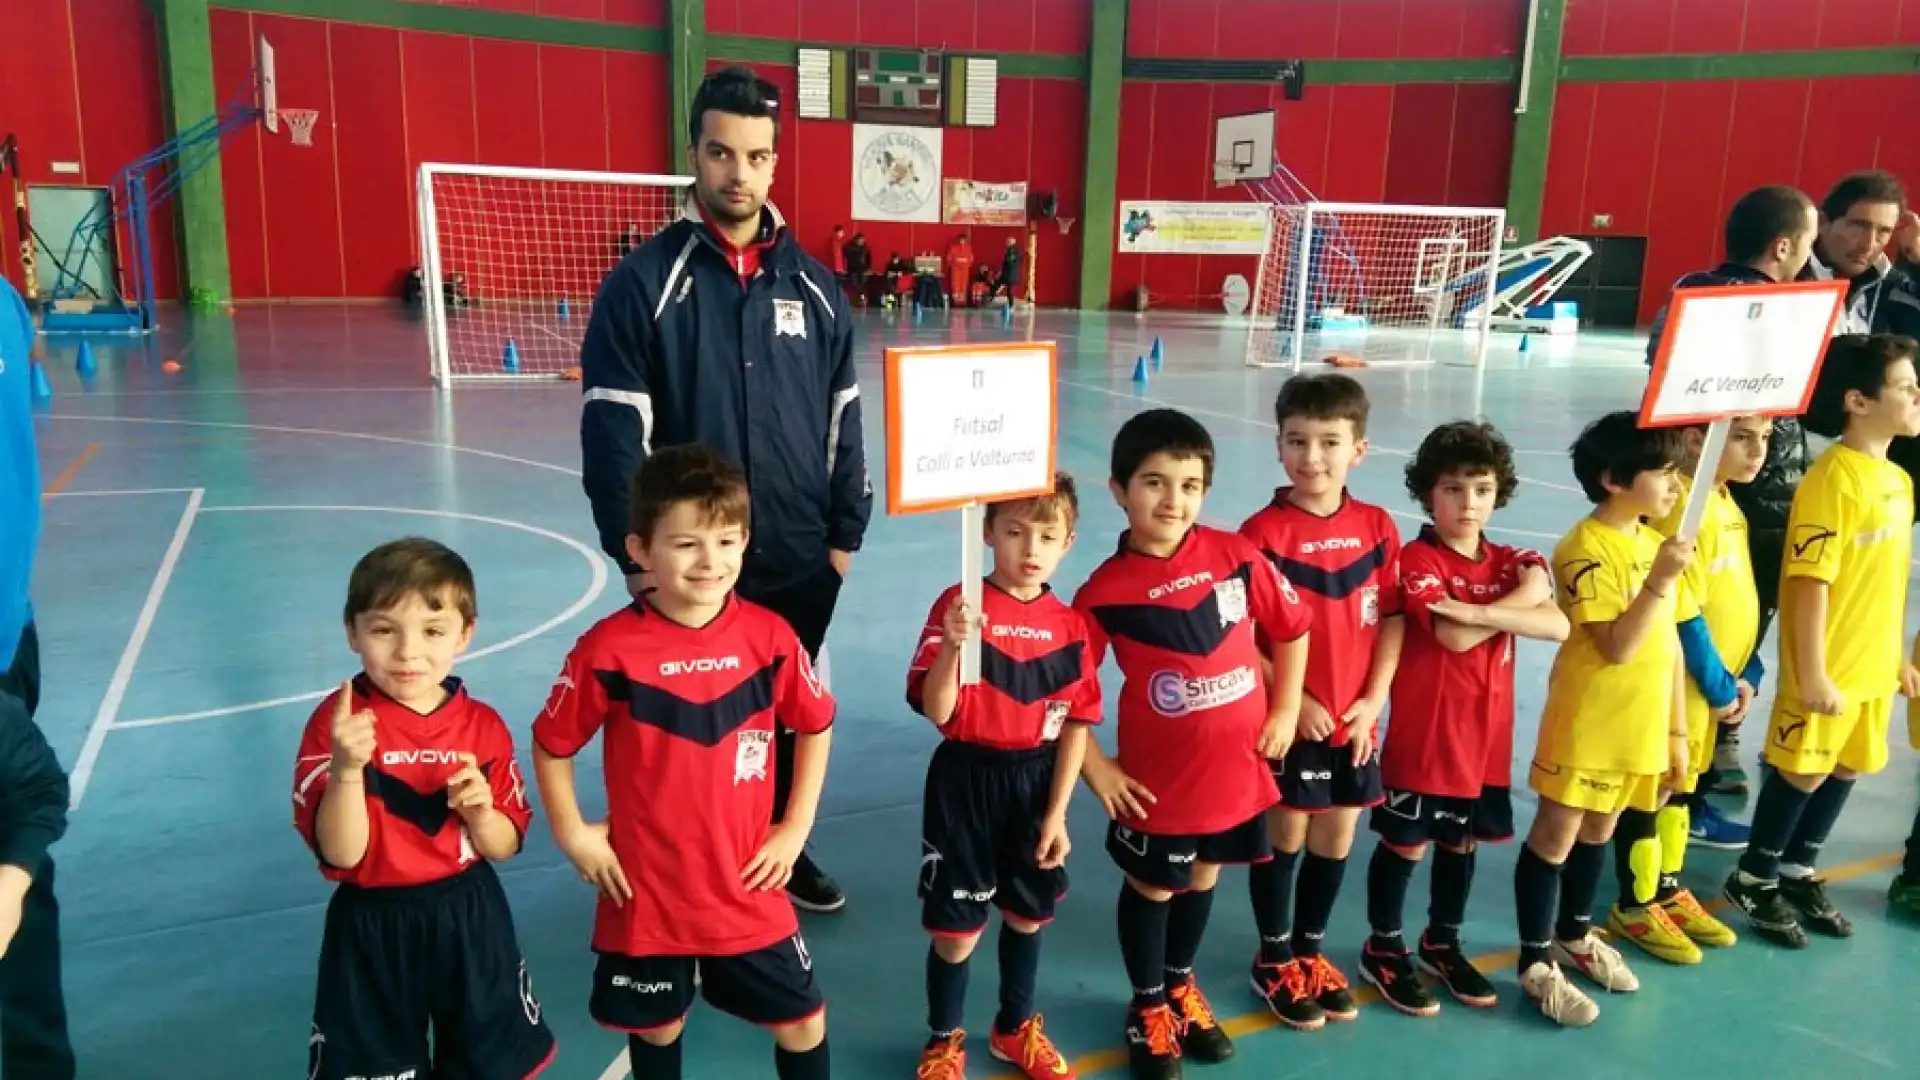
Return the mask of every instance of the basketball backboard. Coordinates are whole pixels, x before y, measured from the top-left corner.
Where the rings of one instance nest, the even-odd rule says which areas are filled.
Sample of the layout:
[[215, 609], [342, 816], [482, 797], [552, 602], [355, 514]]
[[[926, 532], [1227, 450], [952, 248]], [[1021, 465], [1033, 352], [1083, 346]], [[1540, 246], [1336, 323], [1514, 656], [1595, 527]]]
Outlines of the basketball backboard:
[[265, 129], [270, 133], [277, 133], [279, 129], [279, 108], [275, 78], [275, 61], [273, 48], [263, 33], [256, 36], [256, 75], [258, 84], [259, 106], [262, 111]]
[[1216, 183], [1223, 185], [1239, 182], [1268, 180], [1272, 177], [1276, 115], [1273, 110], [1217, 117], [1213, 152], [1213, 169]]

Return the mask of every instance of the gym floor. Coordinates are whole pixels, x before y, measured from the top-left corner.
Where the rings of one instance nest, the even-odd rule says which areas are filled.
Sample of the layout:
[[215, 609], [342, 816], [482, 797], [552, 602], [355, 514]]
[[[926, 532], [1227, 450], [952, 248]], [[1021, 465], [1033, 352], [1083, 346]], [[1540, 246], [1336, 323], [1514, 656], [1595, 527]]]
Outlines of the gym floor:
[[[57, 854], [65, 915], [68, 997], [83, 1075], [168, 1080], [303, 1076], [317, 946], [328, 888], [290, 827], [289, 785], [296, 739], [315, 701], [355, 668], [338, 623], [347, 570], [375, 542], [413, 532], [447, 540], [476, 566], [482, 615], [472, 651], [457, 670], [512, 723], [524, 765], [528, 727], [571, 640], [624, 598], [596, 544], [577, 476], [578, 386], [542, 383], [433, 390], [420, 325], [394, 308], [277, 306], [189, 322], [179, 311], [149, 344], [94, 344], [98, 372], [80, 378], [75, 337], [42, 339], [54, 393], [38, 430], [48, 501], [35, 590], [47, 687], [39, 718], [72, 775], [76, 812]], [[1898, 738], [1889, 771], [1862, 784], [1823, 861], [1859, 935], [1789, 955], [1752, 940], [1684, 971], [1630, 953], [1644, 990], [1608, 1000], [1594, 1030], [1561, 1034], [1524, 1008], [1512, 975], [1512, 844], [1485, 852], [1464, 935], [1505, 994], [1490, 1012], [1448, 1005], [1437, 1019], [1411, 1020], [1371, 1003], [1357, 1023], [1303, 1035], [1275, 1030], [1245, 984], [1254, 935], [1242, 873], [1227, 873], [1198, 970], [1240, 1053], [1206, 1076], [1275, 1079], [1321, 1073], [1473, 1078], [1553, 1071], [1560, 1080], [1669, 1074], [1880, 1078], [1911, 1074], [1920, 1032], [1900, 1003], [1920, 995], [1920, 930], [1889, 922], [1882, 897], [1913, 811], [1915, 758]], [[929, 602], [958, 575], [957, 516], [890, 518], [877, 511], [829, 640], [842, 711], [815, 852], [852, 898], [842, 915], [803, 920], [825, 989], [838, 1076], [909, 1077], [925, 1033], [916, 879], [921, 777], [936, 734], [902, 702], [907, 653]], [[1212, 429], [1220, 462], [1206, 517], [1228, 528], [1265, 503], [1278, 479], [1270, 407], [1283, 373], [1242, 367], [1241, 336], [1202, 316], [1037, 314], [1003, 327], [995, 314], [862, 315], [868, 449], [879, 486], [883, 441], [879, 355], [884, 345], [1033, 337], [1061, 343], [1060, 460], [1083, 484], [1084, 522], [1057, 582], [1067, 595], [1112, 547], [1123, 518], [1101, 491], [1111, 434], [1130, 413], [1161, 404], [1190, 410]], [[1410, 536], [1420, 520], [1401, 483], [1406, 454], [1432, 425], [1482, 409], [1515, 442], [1526, 482], [1498, 520], [1500, 540], [1548, 548], [1587, 506], [1573, 483], [1564, 448], [1589, 418], [1637, 403], [1645, 376], [1635, 339], [1592, 334], [1572, 342], [1495, 336], [1488, 366], [1358, 371], [1373, 397], [1372, 452], [1353, 477], [1354, 494], [1394, 510]], [[1055, 1038], [1086, 1075], [1120, 1075], [1125, 984], [1112, 927], [1118, 876], [1101, 850], [1101, 813], [1083, 792], [1074, 806], [1073, 892], [1047, 936], [1039, 999]], [[624, 1077], [623, 1041], [586, 1017], [592, 898], [536, 821], [525, 852], [502, 869], [536, 987], [561, 1043], [553, 1080]], [[689, 1029], [688, 1076], [715, 1080], [772, 1075], [767, 1040], [702, 1006]], [[1350, 977], [1364, 933], [1364, 863], [1374, 843], [1363, 831], [1329, 938]], [[1551, 651], [1521, 646], [1516, 777], [1523, 778]], [[990, 946], [979, 954], [967, 1018], [977, 1033], [991, 1021], [996, 981]], [[1695, 851], [1687, 877], [1703, 898], [1715, 897], [1734, 856]], [[1158, 337], [1166, 359], [1141, 385], [1133, 370]], [[1424, 917], [1425, 874], [1409, 898], [1409, 926]], [[973, 1075], [999, 1075], [977, 1038]]]

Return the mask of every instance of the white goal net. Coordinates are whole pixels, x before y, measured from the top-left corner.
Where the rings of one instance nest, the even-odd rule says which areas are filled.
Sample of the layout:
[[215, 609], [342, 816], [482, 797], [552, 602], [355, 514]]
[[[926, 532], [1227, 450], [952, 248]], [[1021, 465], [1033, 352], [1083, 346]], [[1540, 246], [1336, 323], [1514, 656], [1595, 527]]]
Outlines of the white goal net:
[[1504, 209], [1312, 203], [1272, 206], [1267, 242], [1249, 306], [1251, 327], [1246, 356], [1249, 367], [1293, 367], [1334, 357], [1375, 366], [1481, 363], [1489, 340], [1488, 304], [1496, 277], [1505, 222]]
[[423, 252], [420, 287], [429, 335], [434, 380], [444, 387], [456, 380], [576, 378], [580, 347], [594, 298], [603, 280], [629, 250], [677, 220], [692, 180], [685, 177], [431, 163], [420, 166], [417, 197]]

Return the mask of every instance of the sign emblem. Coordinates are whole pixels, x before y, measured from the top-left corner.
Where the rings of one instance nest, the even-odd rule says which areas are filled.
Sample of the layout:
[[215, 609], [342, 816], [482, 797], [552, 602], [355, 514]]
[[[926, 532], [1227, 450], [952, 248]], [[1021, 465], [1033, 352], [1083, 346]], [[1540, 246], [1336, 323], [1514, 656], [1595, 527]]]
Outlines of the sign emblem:
[[[875, 131], [860, 153], [855, 180], [865, 201], [882, 217], [898, 220], [918, 220], [932, 210], [931, 220], [938, 221], [940, 174], [939, 157], [918, 129], [883, 128]], [[937, 134], [940, 129], [926, 129]]]
[[1248, 614], [1246, 593], [1244, 583], [1236, 577], [1216, 583], [1214, 590], [1221, 626], [1226, 627], [1245, 620]]
[[769, 730], [740, 730], [737, 736], [734, 784], [752, 781], [765, 782], [768, 777], [768, 764], [773, 733]]
[[787, 299], [773, 299], [775, 336], [790, 336], [803, 339], [807, 337], [804, 306], [802, 301]]

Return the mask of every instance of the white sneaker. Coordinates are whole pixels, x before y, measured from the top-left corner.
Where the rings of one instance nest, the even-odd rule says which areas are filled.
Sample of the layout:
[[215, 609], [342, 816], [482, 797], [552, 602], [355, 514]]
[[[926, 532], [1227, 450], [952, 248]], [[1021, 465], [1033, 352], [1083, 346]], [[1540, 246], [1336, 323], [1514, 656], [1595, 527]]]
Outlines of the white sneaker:
[[1535, 962], [1519, 978], [1523, 991], [1545, 1017], [1563, 1027], [1584, 1028], [1594, 1023], [1599, 1014], [1598, 1006], [1583, 992], [1571, 983], [1556, 964]]
[[1625, 993], [1637, 991], [1640, 985], [1620, 952], [1591, 930], [1582, 941], [1571, 943], [1554, 940], [1551, 946], [1552, 957], [1559, 964], [1572, 967], [1602, 989], [1615, 993]]

